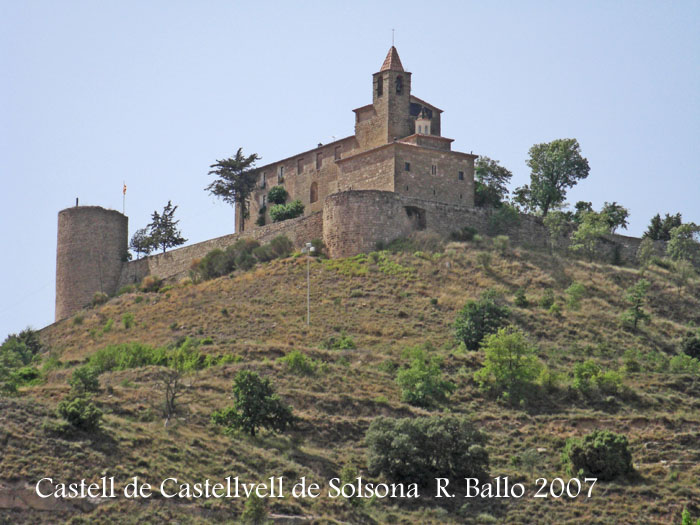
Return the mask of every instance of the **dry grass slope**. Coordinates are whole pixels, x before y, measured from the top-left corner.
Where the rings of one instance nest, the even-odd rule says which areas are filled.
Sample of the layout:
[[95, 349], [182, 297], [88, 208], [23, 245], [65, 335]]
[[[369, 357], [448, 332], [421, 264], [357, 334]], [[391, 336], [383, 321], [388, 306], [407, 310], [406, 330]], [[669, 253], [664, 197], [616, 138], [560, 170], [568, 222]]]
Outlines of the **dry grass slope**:
[[[323, 481], [336, 476], [345, 465], [353, 465], [366, 477], [364, 433], [375, 416], [402, 417], [447, 411], [471, 417], [489, 436], [490, 473], [525, 482], [531, 495], [535, 477], [566, 477], [559, 456], [566, 438], [603, 427], [629, 436], [637, 479], [596, 485], [593, 499], [441, 500], [422, 498], [419, 502], [371, 501], [357, 506], [324, 497], [314, 500], [283, 499], [271, 504], [271, 514], [314, 517], [314, 523], [484, 523], [491, 518], [500, 523], [677, 523], [684, 504], [700, 515], [700, 378], [656, 371], [654, 356], [677, 353], [677, 344], [690, 322], [700, 326], [700, 288], [696, 282], [680, 295], [667, 271], [654, 266], [649, 270], [651, 323], [634, 333], [620, 326], [619, 315], [625, 308], [624, 291], [638, 280], [637, 270], [559, 258], [518, 249], [494, 257], [487, 271], [476, 261], [480, 249], [468, 244], [450, 244], [443, 254], [376, 254], [337, 261], [312, 260], [312, 324], [306, 327], [306, 262], [302, 257], [276, 260], [245, 272], [198, 284], [179, 284], [164, 293], [130, 293], [112, 299], [107, 304], [43, 329], [42, 339], [66, 366], [50, 373], [45, 384], [24, 388], [19, 398], [0, 398], [0, 484], [18, 486], [51, 474], [56, 480], [96, 479], [105, 474], [125, 481], [136, 475], [155, 482], [170, 476], [191, 482], [237, 475], [249, 482], [277, 475]], [[538, 345], [540, 358], [556, 372], [570, 376], [573, 365], [591, 357], [607, 369], [620, 369], [624, 356], [635, 352], [642, 369], [623, 378], [633, 394], [589, 400], [562, 388], [558, 394], [526, 408], [511, 407], [481, 394], [471, 377], [482, 361], [481, 352], [467, 352], [455, 343], [451, 326], [459, 307], [489, 288], [500, 289], [513, 311], [513, 320]], [[234, 356], [233, 362], [207, 368], [190, 377], [180, 413], [164, 427], [156, 366], [105, 373], [96, 400], [106, 415], [100, 436], [65, 439], [46, 434], [41, 426], [68, 392], [69, 374], [97, 350], [113, 343], [136, 341], [160, 347], [184, 336], [212, 340], [199, 348], [208, 354]], [[0, 521], [34, 523], [48, 519], [73, 523], [142, 523], [156, 521], [186, 523], [235, 522], [243, 508], [243, 500], [193, 500], [177, 503], [157, 498], [143, 502], [112, 501], [81, 509], [57, 505], [52, 513], [36, 510], [0, 510]], [[280, 436], [225, 436], [208, 421], [212, 411], [230, 404], [232, 377], [244, 367], [268, 377], [300, 418], [298, 428]], [[431, 411], [403, 404], [388, 363], [401, 364], [404, 348], [425, 343], [444, 358], [443, 371], [459, 387], [448, 403]], [[312, 376], [291, 374], [277, 359], [296, 349], [324, 364]], [[575, 280], [588, 289], [580, 310], [566, 309], [564, 290]], [[342, 334], [352, 337], [357, 348], [349, 350], [324, 350], [324, 341]], [[562, 309], [561, 315], [550, 314], [536, 303], [550, 287]], [[531, 449], [538, 450], [534, 476], [514, 459]], [[513, 305], [513, 294], [522, 287], [532, 304], [524, 309]], [[135, 325], [126, 329], [120, 319], [129, 312]]]

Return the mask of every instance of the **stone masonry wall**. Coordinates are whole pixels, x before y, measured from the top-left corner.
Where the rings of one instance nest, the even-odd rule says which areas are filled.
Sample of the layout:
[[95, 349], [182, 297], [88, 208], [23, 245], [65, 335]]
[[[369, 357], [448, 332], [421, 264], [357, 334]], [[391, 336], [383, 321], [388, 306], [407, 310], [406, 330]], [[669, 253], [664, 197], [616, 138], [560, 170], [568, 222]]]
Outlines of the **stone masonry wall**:
[[[395, 191], [405, 196], [443, 202], [465, 206], [473, 206], [474, 198], [474, 156], [457, 152], [425, 148], [416, 145], [397, 143], [396, 153]], [[463, 174], [463, 180], [458, 179], [460, 170]]]
[[[512, 243], [529, 248], [546, 248], [548, 244], [548, 232], [540, 218], [522, 214], [512, 222], [497, 221], [496, 210], [463, 206], [403, 196], [392, 192], [368, 191], [349, 191], [332, 195], [326, 199], [323, 214], [323, 238], [330, 257], [344, 257], [374, 250], [378, 241], [387, 242], [419, 230], [425, 230], [447, 235], [464, 227], [471, 227], [484, 235], [507, 235]], [[604, 237], [598, 244], [597, 259], [609, 262], [617, 261], [634, 265], [641, 239], [613, 234]], [[665, 243], [657, 240], [655, 247], [657, 253], [664, 253]], [[557, 243], [562, 246], [568, 245], [569, 239], [565, 236]]]
[[128, 218], [117, 211], [105, 209], [97, 206], [78, 206], [61, 210], [58, 215], [58, 222], [55, 319], [59, 320], [67, 317], [90, 302], [97, 291], [111, 294], [116, 291], [123, 263], [123, 257], [127, 254], [128, 231]]
[[128, 284], [138, 283], [147, 275], [155, 275], [161, 278], [180, 278], [186, 276], [193, 260], [204, 257], [209, 251], [216, 249], [224, 249], [242, 238], [251, 238], [263, 243], [267, 242], [279, 235], [286, 235], [293, 243], [296, 248], [300, 247], [306, 242], [322, 238], [322, 213], [316, 213], [309, 215], [289, 220], [246, 231], [242, 234], [231, 234], [169, 251], [164, 254], [157, 254], [124, 264], [117, 289]]

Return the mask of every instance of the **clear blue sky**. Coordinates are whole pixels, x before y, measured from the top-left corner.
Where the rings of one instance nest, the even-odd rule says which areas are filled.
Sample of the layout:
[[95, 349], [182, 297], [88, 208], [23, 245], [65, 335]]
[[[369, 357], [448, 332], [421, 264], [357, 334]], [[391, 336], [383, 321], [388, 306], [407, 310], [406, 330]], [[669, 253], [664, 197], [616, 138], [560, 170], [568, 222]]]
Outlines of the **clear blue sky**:
[[0, 0], [0, 231], [4, 251], [0, 260], [0, 339], [29, 325], [39, 329], [53, 321], [57, 213], [80, 197], [80, 203], [122, 209], [121, 181], [128, 183], [126, 210], [132, 231], [148, 223], [152, 210], [161, 209], [170, 198], [177, 205], [183, 233], [192, 243], [232, 232], [234, 211], [202, 190], [209, 182], [208, 165], [242, 147], [270, 162], [353, 133], [353, 109], [371, 102], [371, 74], [378, 70], [391, 43], [391, 29], [396, 28], [396, 43], [405, 69], [413, 73], [413, 93], [443, 109], [443, 135], [456, 139], [453, 148], [496, 158], [514, 172], [513, 187], [530, 180], [525, 161], [531, 144], [567, 137], [577, 137], [592, 169], [589, 177], [569, 193], [569, 201], [590, 200], [597, 209], [605, 201], [619, 201], [632, 211], [629, 234], [640, 235], [654, 213], [681, 212], [686, 220], [700, 221], [699, 137], [700, 1], [614, 2], [411, 2], [121, 1], [116, 2]]

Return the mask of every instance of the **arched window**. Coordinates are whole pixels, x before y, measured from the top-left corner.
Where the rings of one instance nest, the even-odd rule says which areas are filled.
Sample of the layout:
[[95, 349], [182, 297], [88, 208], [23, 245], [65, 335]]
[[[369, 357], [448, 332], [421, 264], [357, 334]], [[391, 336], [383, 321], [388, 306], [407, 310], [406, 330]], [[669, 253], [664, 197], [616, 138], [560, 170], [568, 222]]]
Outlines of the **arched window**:
[[317, 182], [313, 182], [311, 185], [310, 190], [310, 203], [315, 203], [318, 199], [318, 189]]
[[379, 75], [377, 82], [377, 96], [379, 97], [383, 95], [383, 78], [380, 76]]
[[395, 83], [396, 87], [396, 92], [397, 96], [402, 94], [403, 86], [403, 81], [402, 76], [397, 76]]

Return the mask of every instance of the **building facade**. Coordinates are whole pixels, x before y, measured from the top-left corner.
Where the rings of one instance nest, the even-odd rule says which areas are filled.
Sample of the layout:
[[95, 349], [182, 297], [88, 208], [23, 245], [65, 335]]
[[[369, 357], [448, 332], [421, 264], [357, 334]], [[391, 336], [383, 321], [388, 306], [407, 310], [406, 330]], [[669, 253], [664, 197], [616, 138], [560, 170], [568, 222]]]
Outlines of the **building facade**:
[[299, 200], [305, 205], [305, 215], [322, 211], [325, 199], [335, 193], [354, 190], [378, 190], [392, 192], [411, 198], [472, 207], [474, 202], [474, 162], [477, 156], [451, 150], [452, 140], [441, 136], [441, 109], [411, 94], [411, 73], [404, 70], [396, 48], [392, 46], [379, 71], [372, 76], [372, 103], [353, 110], [355, 115], [355, 134], [350, 136], [260, 167], [258, 185], [251, 197], [249, 218], [244, 222], [237, 211], [236, 234], [271, 222], [267, 197], [269, 190], [276, 185], [284, 186], [289, 195], [289, 200]]

